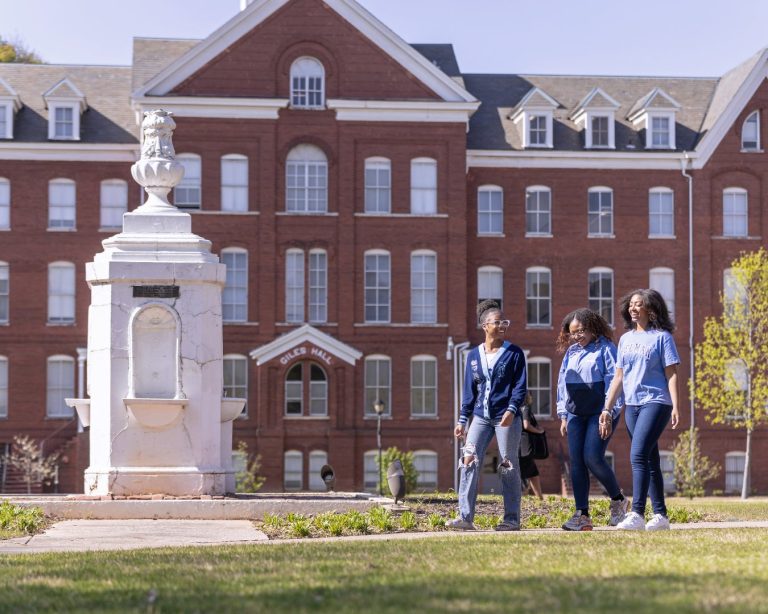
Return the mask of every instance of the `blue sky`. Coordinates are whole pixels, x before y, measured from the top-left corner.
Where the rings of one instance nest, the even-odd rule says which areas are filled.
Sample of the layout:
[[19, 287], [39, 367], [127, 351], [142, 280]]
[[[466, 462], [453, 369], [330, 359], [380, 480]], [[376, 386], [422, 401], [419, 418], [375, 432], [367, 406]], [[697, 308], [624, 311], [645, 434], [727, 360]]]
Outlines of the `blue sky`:
[[[463, 72], [577, 74], [718, 76], [768, 45], [768, 0], [646, 0], [636, 3], [613, 0], [424, 0], [359, 0], [361, 4], [408, 42], [453, 42]], [[239, 12], [239, 0], [0, 0], [0, 36], [19, 39], [52, 64], [130, 64], [133, 36], [203, 38]]]

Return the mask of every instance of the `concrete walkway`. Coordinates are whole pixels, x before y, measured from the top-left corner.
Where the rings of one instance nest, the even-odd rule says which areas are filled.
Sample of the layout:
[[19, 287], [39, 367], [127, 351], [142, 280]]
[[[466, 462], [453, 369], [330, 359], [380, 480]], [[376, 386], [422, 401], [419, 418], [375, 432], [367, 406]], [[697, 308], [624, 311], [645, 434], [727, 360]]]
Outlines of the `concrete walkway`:
[[[437, 537], [461, 537], [493, 534], [514, 536], [520, 533], [497, 533], [493, 531], [401, 533], [303, 540], [270, 540], [249, 521], [245, 520], [66, 520], [54, 523], [46, 532], [37, 535], [0, 541], [0, 555], [9, 554], [55, 552], [74, 552], [169, 547], [289, 543], [327, 541], [396, 540], [427, 539]], [[756, 528], [768, 529], [768, 521], [740, 521], [736, 522], [707, 522], [671, 525], [673, 530], [729, 529]], [[554, 533], [566, 536], [574, 534], [555, 529], [531, 529], [523, 533]], [[596, 527], [597, 532], [616, 530], [608, 527]]]

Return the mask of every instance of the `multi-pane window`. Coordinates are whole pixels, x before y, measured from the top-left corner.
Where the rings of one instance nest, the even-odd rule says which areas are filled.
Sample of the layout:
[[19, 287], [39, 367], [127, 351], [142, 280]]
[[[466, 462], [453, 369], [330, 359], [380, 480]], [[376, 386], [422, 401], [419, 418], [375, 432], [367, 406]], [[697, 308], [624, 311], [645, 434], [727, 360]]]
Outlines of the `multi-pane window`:
[[289, 416], [299, 416], [303, 414], [303, 382], [302, 365], [300, 363], [293, 366], [286, 375], [285, 382], [285, 414]]
[[303, 455], [301, 451], [289, 450], [284, 453], [284, 484], [283, 486], [285, 491], [300, 491], [303, 487]]
[[176, 206], [180, 208], [197, 209], [201, 208], [201, 159], [199, 155], [193, 154], [178, 154], [176, 160], [182, 164], [184, 168], [184, 175], [182, 179], [174, 189], [174, 194], [173, 199]]
[[437, 417], [437, 360], [432, 356], [414, 356], [411, 361], [411, 417]]
[[128, 196], [128, 187], [126, 181], [115, 179], [101, 181], [100, 187], [100, 226], [103, 228], [120, 228], [122, 225], [123, 214], [127, 212]]
[[671, 147], [671, 118], [664, 116], [651, 116], [650, 121], [651, 137], [650, 142], [652, 148], [667, 148]]
[[389, 159], [376, 157], [378, 158], [369, 158], [365, 160], [364, 180], [365, 181], [364, 210], [367, 213], [377, 213], [382, 214], [391, 212], [391, 163]]
[[295, 146], [288, 154], [286, 166], [286, 211], [294, 213], [325, 213], [327, 209], [328, 174], [327, 159], [322, 150], [315, 146], [306, 144]]
[[727, 237], [746, 237], [748, 233], [748, 194], [746, 190], [741, 188], [728, 188], [723, 191], [723, 235]]
[[589, 269], [588, 276], [588, 307], [592, 310], [600, 314], [609, 324], [613, 325], [614, 284], [613, 279], [613, 270], [609, 268], [599, 267]]
[[[10, 181], [4, 178], [0, 178], [0, 230], [5, 230], [10, 229], [10, 198], [11, 192]], [[4, 107], [0, 107], [1, 110]]]
[[326, 374], [322, 368], [315, 364], [309, 364], [310, 378], [310, 382], [309, 389], [310, 393], [309, 404], [309, 415], [314, 416], [326, 416], [328, 413], [328, 387]]
[[531, 186], [526, 189], [526, 236], [551, 235], [551, 191], [548, 187], [540, 186]]
[[309, 321], [312, 323], [323, 323], [327, 321], [327, 295], [328, 275], [327, 254], [325, 250], [317, 249], [312, 249], [309, 253], [309, 292], [308, 301]]
[[313, 57], [301, 57], [294, 61], [290, 70], [290, 82], [291, 88], [290, 97], [292, 106], [300, 108], [322, 108], [324, 104], [324, 69], [322, 64]]
[[[328, 386], [326, 373], [319, 365], [308, 362], [294, 364], [286, 375], [285, 384], [285, 416], [328, 416]], [[308, 391], [308, 395], [304, 394]]]
[[532, 358], [528, 360], [527, 369], [527, 377], [528, 391], [531, 395], [532, 399], [532, 407], [533, 413], [537, 416], [544, 416], [549, 417], [551, 414], [551, 364], [549, 359], [543, 358]]
[[[292, 323], [305, 322], [305, 313], [308, 312], [310, 323], [323, 323], [327, 321], [327, 296], [328, 274], [327, 254], [325, 250], [319, 249], [313, 249], [309, 251], [307, 264], [305, 261], [305, 251], [298, 249], [289, 249], [286, 253], [285, 302], [286, 306], [286, 321]], [[308, 286], [309, 290], [306, 303], [307, 310], [305, 312], [305, 290]], [[308, 279], [305, 277], [308, 270]]]
[[591, 147], [609, 147], [610, 143], [609, 138], [609, 117], [602, 115], [604, 116], [592, 116], [590, 119], [591, 143]]
[[236, 248], [222, 249], [221, 260], [226, 266], [226, 280], [222, 295], [222, 316], [224, 322], [247, 322], [248, 292], [248, 254], [246, 250]]
[[674, 237], [674, 195], [672, 189], [662, 187], [649, 189], [649, 236], [654, 237]]
[[74, 359], [68, 356], [58, 355], [49, 357], [47, 361], [47, 389], [46, 416], [50, 418], [68, 418], [73, 416], [73, 409], [66, 405], [65, 399], [74, 397], [74, 384], [75, 378]]
[[411, 322], [423, 324], [437, 323], [437, 257], [434, 252], [424, 251], [419, 251], [411, 253]]
[[364, 475], [363, 478], [363, 489], [367, 492], [377, 492], [379, 487], [378, 454], [378, 450], [371, 450], [364, 453], [363, 464]]
[[10, 138], [9, 131], [8, 110], [8, 106], [4, 104], [0, 104], [0, 138]]
[[391, 276], [390, 253], [379, 250], [366, 252], [364, 259], [364, 303], [365, 321], [371, 323], [388, 323], [390, 319], [391, 285]]
[[744, 420], [747, 411], [749, 382], [749, 375], [746, 363], [741, 358], [727, 360], [725, 364], [724, 387], [727, 394], [728, 414], [728, 418], [732, 420]]
[[588, 195], [588, 236], [609, 236], [613, 235], [613, 191], [609, 188], [599, 187], [589, 188]]
[[676, 486], [674, 474], [675, 465], [675, 461], [673, 453], [667, 450], [659, 450], [660, 459], [660, 463], [665, 493], [674, 493], [676, 490]]
[[[223, 393], [225, 398], [237, 398], [248, 399], [247, 357], [241, 355], [232, 354], [223, 356]], [[247, 415], [247, 403], [243, 409], [241, 415]]]
[[326, 451], [314, 450], [309, 453], [308, 472], [309, 472], [308, 479], [309, 491], [326, 491], [325, 483], [321, 476], [321, 468], [328, 463], [328, 455]]
[[526, 270], [526, 321], [528, 326], [547, 326], [551, 325], [551, 303], [552, 299], [551, 288], [551, 272], [548, 268], [540, 267], [533, 267]]
[[238, 154], [229, 154], [221, 157], [221, 210], [229, 212], [248, 212], [248, 157]]
[[477, 278], [477, 298], [479, 303], [487, 299], [493, 299], [498, 301], [500, 305], [503, 305], [503, 271], [500, 267], [492, 266], [483, 266], [478, 269]]
[[70, 139], [74, 137], [74, 109], [71, 107], [54, 107], [54, 138], [61, 139]]
[[478, 228], [478, 234], [499, 234], [503, 233], [503, 192], [501, 188], [497, 186], [483, 186], [478, 189], [478, 216], [477, 220]]
[[417, 490], [422, 491], [436, 491], [438, 482], [438, 456], [436, 452], [425, 450], [418, 450], [413, 453], [414, 468], [417, 472], [416, 483]]
[[293, 249], [289, 249], [286, 254], [285, 300], [286, 314], [286, 321], [292, 323], [299, 323], [304, 321], [304, 285], [305, 281], [304, 254], [303, 250]]
[[0, 324], [4, 324], [9, 322], [9, 264], [0, 260]]
[[49, 214], [48, 225], [48, 229], [74, 229], [76, 216], [76, 186], [74, 181], [66, 179], [54, 179], [49, 182], [49, 205], [48, 210]]
[[8, 361], [6, 357], [0, 355], [0, 418], [8, 418]]
[[650, 270], [649, 275], [649, 288], [656, 290], [663, 296], [671, 316], [674, 320], [675, 308], [675, 275], [673, 269], [666, 267], [657, 267]]
[[411, 213], [417, 215], [433, 215], [437, 213], [437, 161], [429, 158], [417, 158], [411, 161]]
[[529, 118], [528, 124], [529, 146], [546, 146], [548, 142], [547, 135], [547, 116], [543, 115], [531, 115]]
[[75, 265], [67, 262], [53, 262], [48, 267], [48, 322], [54, 324], [72, 324], [75, 320]]
[[743, 483], [745, 463], [745, 452], [736, 451], [726, 453], [725, 460], [725, 493], [734, 493], [741, 492]]
[[741, 141], [741, 149], [747, 151], [755, 151], [760, 149], [759, 111], [754, 111], [746, 118], [742, 126]]
[[391, 361], [387, 356], [373, 355], [365, 358], [365, 384], [364, 415], [367, 417], [375, 417], [374, 403], [381, 401], [384, 405], [384, 416], [391, 416], [391, 404], [390, 400], [391, 382]]

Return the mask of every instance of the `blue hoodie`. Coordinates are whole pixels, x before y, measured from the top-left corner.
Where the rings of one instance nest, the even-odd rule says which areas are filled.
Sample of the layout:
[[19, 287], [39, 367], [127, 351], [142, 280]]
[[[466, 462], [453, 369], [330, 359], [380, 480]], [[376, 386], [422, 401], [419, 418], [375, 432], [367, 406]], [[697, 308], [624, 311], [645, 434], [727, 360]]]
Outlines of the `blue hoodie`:
[[478, 345], [468, 352], [466, 367], [461, 412], [458, 423], [466, 425], [474, 412], [492, 420], [501, 417], [505, 411], [509, 410], [516, 415], [523, 404], [527, 393], [525, 356], [520, 348], [506, 341], [498, 351], [502, 352], [489, 374]]

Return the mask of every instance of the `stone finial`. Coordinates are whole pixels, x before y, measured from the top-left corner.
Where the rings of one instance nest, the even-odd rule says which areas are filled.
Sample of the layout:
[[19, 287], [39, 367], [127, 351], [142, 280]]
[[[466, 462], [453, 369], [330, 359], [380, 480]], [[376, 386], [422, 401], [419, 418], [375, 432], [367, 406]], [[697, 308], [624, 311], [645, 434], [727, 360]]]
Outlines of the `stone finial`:
[[172, 117], [172, 113], [158, 108], [157, 110], [145, 112], [141, 127], [143, 135], [143, 140], [141, 154], [142, 159], [160, 158], [170, 160], [175, 159], [175, 151], [172, 142], [172, 134], [177, 125]]

